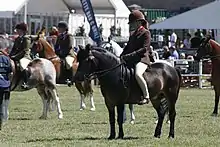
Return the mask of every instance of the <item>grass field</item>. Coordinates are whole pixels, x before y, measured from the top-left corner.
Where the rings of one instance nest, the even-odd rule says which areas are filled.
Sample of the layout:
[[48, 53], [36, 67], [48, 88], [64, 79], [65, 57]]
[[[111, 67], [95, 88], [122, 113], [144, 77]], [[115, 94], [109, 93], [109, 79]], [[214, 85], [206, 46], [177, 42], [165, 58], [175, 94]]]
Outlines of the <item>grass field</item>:
[[[87, 110], [81, 111], [79, 109], [79, 95], [75, 88], [59, 87], [59, 94], [61, 101], [61, 105], [64, 115], [64, 120], [57, 120], [57, 112], [50, 112], [48, 120], [40, 120], [37, 118], [41, 115], [42, 109], [42, 105], [41, 100], [37, 94], [36, 90], [32, 90], [27, 92], [21, 93], [13, 92], [11, 97], [10, 110], [10, 119], [4, 126], [0, 134], [0, 138], [1, 146], [39, 146], [74, 146], [78, 147], [91, 146], [95, 147], [102, 146], [104, 147], [109, 146], [131, 147], [174, 146], [190, 146], [194, 147], [203, 146], [219, 146], [220, 142], [220, 117], [211, 117], [211, 112], [213, 111], [214, 99], [214, 93], [212, 90], [184, 89], [181, 90], [179, 99], [176, 106], [177, 110], [175, 139], [171, 140], [167, 139], [169, 127], [165, 122], [163, 126], [162, 135], [160, 139], [156, 139], [153, 137], [155, 126], [156, 114], [151, 104], [142, 106], [135, 106], [135, 110], [136, 120], [134, 125], [130, 124], [128, 120], [124, 125], [125, 139], [108, 141], [109, 129], [107, 109], [104, 104], [103, 99], [98, 88], [95, 88], [94, 98], [95, 97], [96, 112], [89, 111], [89, 101], [87, 98]], [[128, 107], [126, 107], [127, 111], [129, 115]], [[127, 115], [128, 119], [131, 116]]]

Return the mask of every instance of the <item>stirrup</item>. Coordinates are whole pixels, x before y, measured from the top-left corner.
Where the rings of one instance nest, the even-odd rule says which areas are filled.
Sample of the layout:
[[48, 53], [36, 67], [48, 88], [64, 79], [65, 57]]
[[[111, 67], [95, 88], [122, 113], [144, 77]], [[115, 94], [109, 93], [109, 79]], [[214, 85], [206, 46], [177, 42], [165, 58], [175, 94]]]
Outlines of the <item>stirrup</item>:
[[149, 102], [149, 98], [145, 98], [139, 102], [138, 105], [142, 105], [150, 103]]
[[26, 83], [23, 83], [21, 86], [21, 88], [26, 89], [30, 88], [29, 87]]

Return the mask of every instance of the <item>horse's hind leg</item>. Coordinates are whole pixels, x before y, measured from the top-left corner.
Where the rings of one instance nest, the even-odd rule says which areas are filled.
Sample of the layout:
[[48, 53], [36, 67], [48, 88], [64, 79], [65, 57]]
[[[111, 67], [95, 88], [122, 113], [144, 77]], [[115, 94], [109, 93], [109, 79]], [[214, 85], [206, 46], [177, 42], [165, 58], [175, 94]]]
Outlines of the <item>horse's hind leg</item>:
[[50, 92], [52, 97], [55, 101], [57, 107], [58, 119], [62, 119], [63, 118], [63, 114], [61, 109], [60, 102], [59, 98], [57, 94], [56, 88], [52, 88], [51, 90], [50, 88]]
[[162, 127], [164, 118], [166, 111], [160, 104], [157, 108], [155, 108], [157, 112], [158, 118], [157, 126], [156, 127], [154, 137], [160, 138], [161, 132]]
[[168, 100], [169, 117], [170, 121], [170, 129], [168, 138], [174, 138], [174, 129], [175, 123], [176, 111], [175, 107], [176, 101], [178, 97], [178, 93], [174, 93], [173, 91], [169, 93]]
[[134, 112], [133, 108], [134, 110], [134, 105], [133, 104], [129, 104], [130, 116], [131, 114], [130, 118], [131, 117], [130, 123], [133, 124], [134, 124], [135, 117]]
[[46, 104], [47, 106], [46, 94], [44, 90], [45, 89], [39, 88], [37, 88], [38, 93], [40, 96], [42, 100], [43, 104], [43, 111], [41, 117], [40, 115], [40, 119], [46, 119], [47, 117], [46, 106], [47, 108]]
[[212, 114], [212, 116], [217, 116], [218, 112], [219, 96], [220, 95], [219, 92], [218, 87], [217, 89], [214, 85], [215, 97], [215, 105], [214, 110]]
[[118, 139], [123, 139], [124, 135], [123, 128], [123, 118], [124, 108], [124, 104], [120, 104], [122, 105], [118, 105], [117, 108], [117, 113], [118, 115], [117, 120], [119, 127], [119, 134]]

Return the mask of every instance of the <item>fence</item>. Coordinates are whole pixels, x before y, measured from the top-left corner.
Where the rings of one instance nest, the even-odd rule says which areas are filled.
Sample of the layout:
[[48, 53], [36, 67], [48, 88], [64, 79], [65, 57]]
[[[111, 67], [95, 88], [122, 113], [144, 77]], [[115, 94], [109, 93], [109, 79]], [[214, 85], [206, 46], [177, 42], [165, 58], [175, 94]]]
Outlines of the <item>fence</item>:
[[[199, 88], [204, 88], [203, 82], [204, 84], [206, 80], [211, 77], [211, 61], [208, 60], [204, 61], [199, 61], [199, 62], [192, 60], [182, 59], [178, 59], [180, 60], [166, 60], [169, 62], [175, 67], [179, 68], [181, 70], [181, 74], [183, 78], [183, 80], [187, 80], [189, 79], [191, 80], [187, 82], [189, 82], [195, 83], [197, 84]], [[194, 82], [191, 81], [192, 78], [194, 78]], [[209, 85], [210, 87], [210, 84]]]

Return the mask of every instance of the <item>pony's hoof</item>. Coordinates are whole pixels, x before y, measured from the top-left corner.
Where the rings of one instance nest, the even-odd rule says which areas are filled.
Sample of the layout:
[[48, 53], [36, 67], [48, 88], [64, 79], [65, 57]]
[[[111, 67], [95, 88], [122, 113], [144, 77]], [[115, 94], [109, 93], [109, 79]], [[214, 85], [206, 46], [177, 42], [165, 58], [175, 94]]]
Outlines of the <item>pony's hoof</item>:
[[216, 113], [212, 113], [211, 116], [217, 117], [218, 114]]
[[94, 111], [95, 111], [95, 108], [92, 108], [89, 110]]
[[80, 108], [81, 111], [86, 109], [86, 105], [82, 105]]
[[43, 116], [43, 115], [38, 118], [41, 119], [46, 120], [47, 118], [47, 116]]
[[58, 119], [63, 119], [63, 114], [59, 114], [58, 117]]
[[135, 123], [134, 120], [131, 120], [130, 123], [131, 124], [133, 125]]
[[169, 134], [168, 139], [174, 139], [174, 134], [170, 135]]
[[154, 137], [156, 138], [160, 138], [160, 135], [155, 134]]
[[110, 135], [108, 138], [108, 140], [110, 140], [115, 139], [115, 135]]

